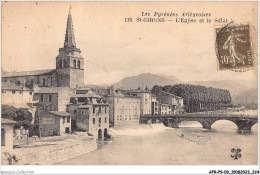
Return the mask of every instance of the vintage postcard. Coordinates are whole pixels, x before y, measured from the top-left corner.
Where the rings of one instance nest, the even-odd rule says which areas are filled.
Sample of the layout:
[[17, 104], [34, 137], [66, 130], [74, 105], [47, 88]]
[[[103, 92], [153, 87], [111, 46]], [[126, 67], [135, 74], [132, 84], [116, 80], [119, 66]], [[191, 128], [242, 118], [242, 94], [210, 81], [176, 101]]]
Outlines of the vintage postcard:
[[[258, 2], [103, 2], [15, 2], [7, 1], [2, 3], [1, 20], [2, 39], [1, 56], [1, 165], [7, 165], [258, 165]], [[245, 171], [244, 174], [259, 174], [259, 169]], [[238, 168], [227, 173], [239, 174]]]

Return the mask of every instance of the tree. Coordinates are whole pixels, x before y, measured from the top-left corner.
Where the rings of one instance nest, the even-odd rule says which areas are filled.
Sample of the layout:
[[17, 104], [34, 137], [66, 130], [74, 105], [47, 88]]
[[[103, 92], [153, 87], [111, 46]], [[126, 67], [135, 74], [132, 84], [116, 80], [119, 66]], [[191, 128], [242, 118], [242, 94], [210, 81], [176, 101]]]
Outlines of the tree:
[[231, 96], [228, 90], [224, 89], [220, 89], [209, 87], [208, 87], [197, 85], [181, 84], [177, 84], [172, 86], [170, 85], [164, 86], [164, 87], [156, 85], [151, 89], [152, 93], [157, 94], [158, 91], [164, 91], [181, 97], [184, 98], [184, 103], [186, 110], [186, 112], [198, 112], [202, 111], [215, 110], [222, 109], [226, 106], [231, 103]]
[[2, 105], [1, 113], [2, 117], [7, 119], [11, 119], [17, 122], [17, 125], [16, 123], [15, 128], [20, 128], [22, 126], [26, 129], [30, 128], [31, 127], [32, 115], [28, 110], [29, 109], [23, 108], [16, 108], [12, 106], [4, 105]]

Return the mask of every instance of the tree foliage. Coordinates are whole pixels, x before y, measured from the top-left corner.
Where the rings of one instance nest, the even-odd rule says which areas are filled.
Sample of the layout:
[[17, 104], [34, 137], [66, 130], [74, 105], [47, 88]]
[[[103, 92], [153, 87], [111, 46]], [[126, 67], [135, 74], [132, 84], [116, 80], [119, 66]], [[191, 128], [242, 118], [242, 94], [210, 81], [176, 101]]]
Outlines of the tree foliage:
[[157, 91], [161, 90], [181, 97], [184, 98], [184, 103], [186, 112], [197, 112], [213, 110], [217, 110], [221, 109], [231, 103], [231, 96], [229, 91], [225, 89], [221, 89], [197, 85], [181, 84], [178, 84], [171, 86], [172, 85], [162, 86], [155, 85], [151, 91], [156, 94]]
[[32, 115], [27, 109], [23, 108], [14, 108], [16, 107], [6, 105], [2, 105], [1, 110], [1, 114], [2, 118], [11, 119], [17, 122], [16, 126], [14, 127], [18, 128], [22, 126], [26, 129], [27, 129], [31, 126], [32, 116]]

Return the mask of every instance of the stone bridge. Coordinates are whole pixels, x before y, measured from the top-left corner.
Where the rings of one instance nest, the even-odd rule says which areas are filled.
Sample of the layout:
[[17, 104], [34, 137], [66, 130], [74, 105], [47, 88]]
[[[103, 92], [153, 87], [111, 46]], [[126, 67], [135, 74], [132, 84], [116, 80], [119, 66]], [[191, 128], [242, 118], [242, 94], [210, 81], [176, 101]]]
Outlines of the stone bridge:
[[237, 125], [239, 134], [240, 133], [251, 132], [251, 128], [254, 124], [258, 123], [258, 116], [256, 115], [245, 115], [225, 114], [216, 114], [196, 113], [190, 113], [186, 114], [182, 114], [164, 115], [145, 115], [140, 117], [140, 123], [147, 123], [151, 122], [152, 123], [156, 123], [161, 122], [166, 126], [174, 128], [178, 128], [180, 123], [183, 121], [197, 121], [206, 129], [211, 129], [212, 124], [217, 121], [220, 120], [227, 120], [231, 121]]

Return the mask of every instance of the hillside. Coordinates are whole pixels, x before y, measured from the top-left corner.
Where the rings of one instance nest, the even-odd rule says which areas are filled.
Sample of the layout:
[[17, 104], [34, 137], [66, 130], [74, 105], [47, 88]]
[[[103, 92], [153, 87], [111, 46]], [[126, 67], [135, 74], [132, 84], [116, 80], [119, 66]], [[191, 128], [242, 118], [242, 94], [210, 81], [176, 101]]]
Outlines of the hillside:
[[146, 86], [150, 89], [155, 85], [162, 85], [160, 86], [169, 85], [173, 85], [179, 83], [183, 83], [182, 81], [172, 76], [170, 77], [162, 75], [157, 75], [149, 73], [144, 73], [139, 75], [125, 78], [120, 81], [119, 82], [114, 84], [114, 87], [117, 88], [134, 89], [138, 89], [136, 88], [141, 87], [145, 88]]
[[258, 89], [256, 88], [252, 88], [254, 89], [250, 89], [245, 91], [234, 98], [234, 103], [239, 104], [245, 105], [246, 106], [252, 104], [256, 106], [258, 103]]
[[[203, 86], [216, 88], [225, 89], [229, 90], [232, 98], [232, 101], [236, 102], [235, 98], [250, 89], [254, 89], [257, 88], [257, 82], [252, 82], [248, 80], [239, 80], [241, 81], [233, 80], [209, 81], [194, 81], [184, 82], [177, 78], [173, 76], [157, 75], [149, 73], [144, 73], [136, 76], [128, 77], [127, 77], [118, 82], [113, 84], [115, 88], [134, 89], [138, 89], [136, 88], [141, 87], [145, 88], [146, 86], [150, 89], [155, 85], [163, 86], [167, 85], [182, 84], [180, 83], [186, 84], [201, 85]], [[86, 86], [94, 88], [94, 89], [99, 88], [105, 88], [109, 86], [110, 85], [86, 85]], [[254, 91], [249, 91], [246, 93], [250, 93]]]

